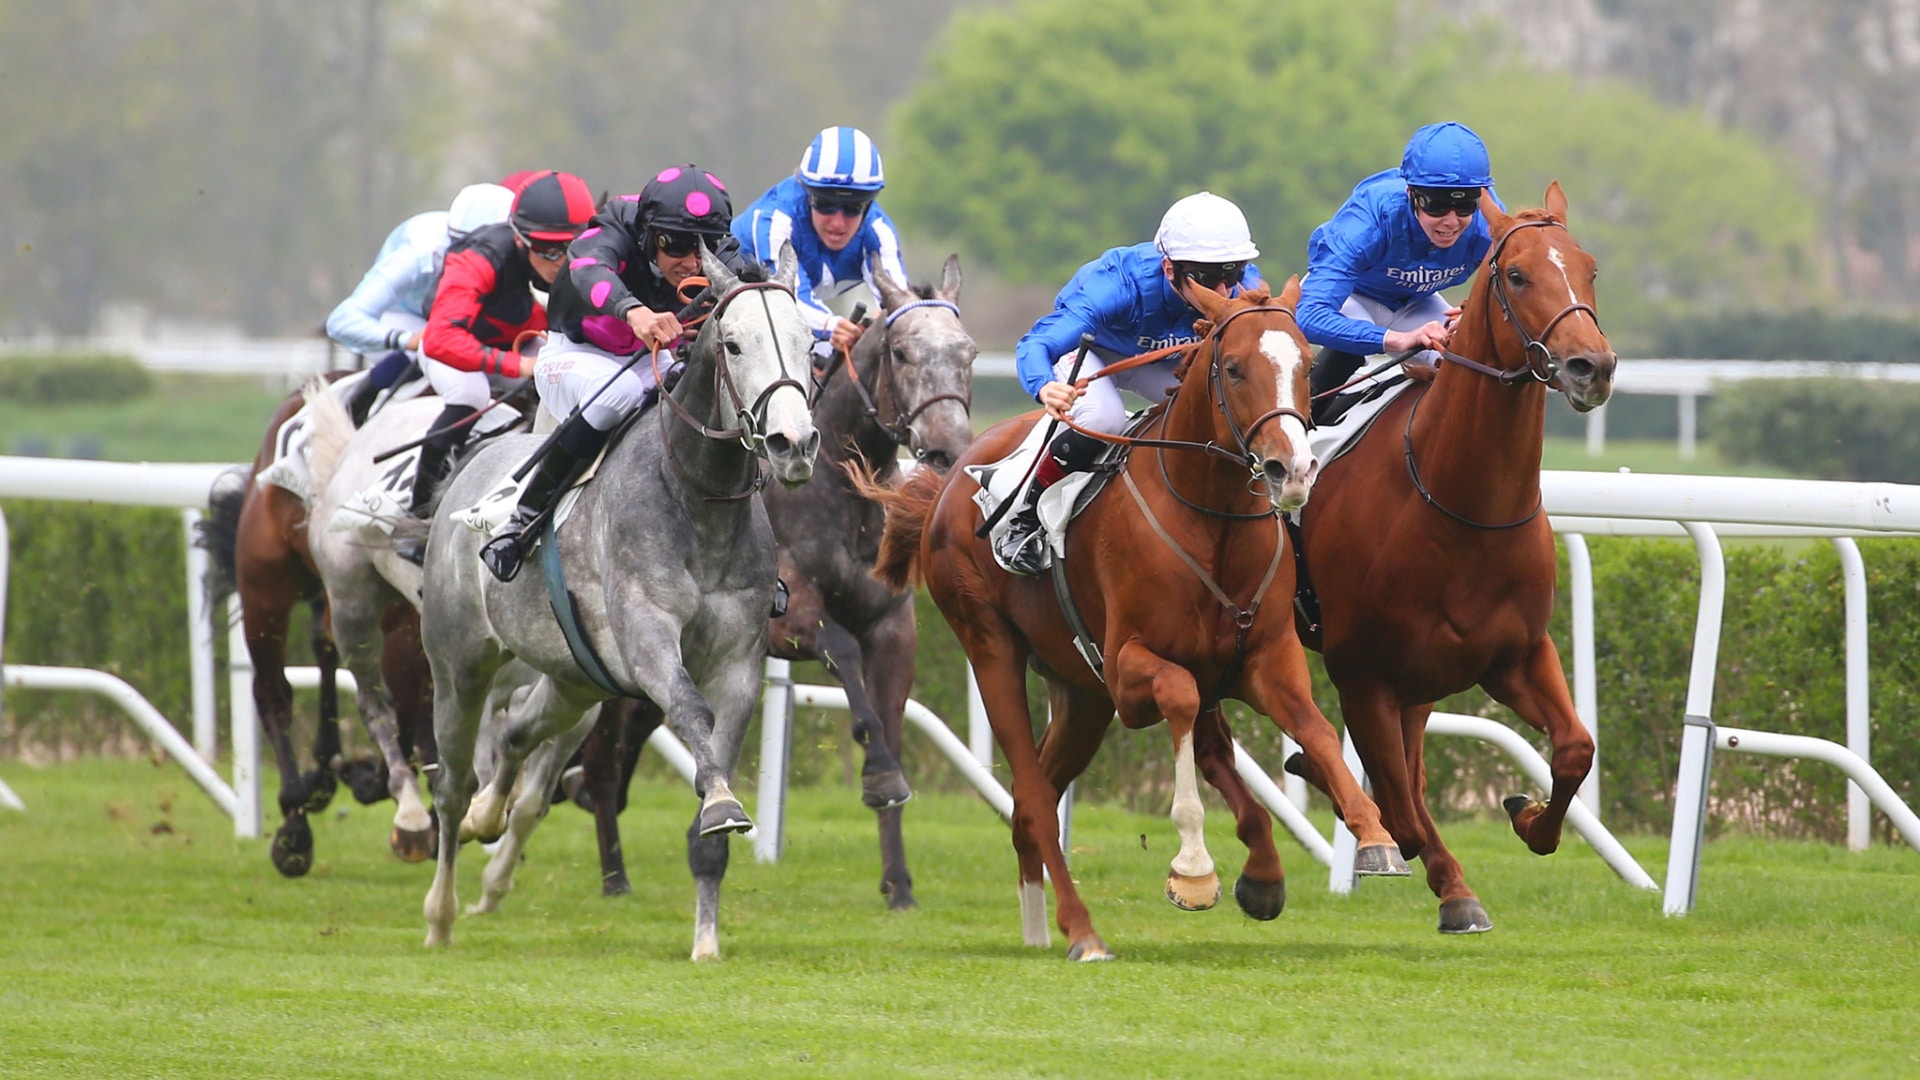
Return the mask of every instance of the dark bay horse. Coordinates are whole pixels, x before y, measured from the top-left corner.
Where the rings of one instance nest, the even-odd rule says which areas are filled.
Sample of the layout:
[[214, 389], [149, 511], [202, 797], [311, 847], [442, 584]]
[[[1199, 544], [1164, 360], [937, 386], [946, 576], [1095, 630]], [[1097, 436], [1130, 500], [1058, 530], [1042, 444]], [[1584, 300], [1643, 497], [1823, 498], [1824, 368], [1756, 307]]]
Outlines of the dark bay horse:
[[[297, 495], [281, 487], [254, 480], [275, 458], [280, 427], [302, 407], [302, 393], [294, 392], [274, 411], [253, 465], [242, 472], [224, 474], [210, 492], [208, 516], [196, 541], [210, 552], [215, 602], [234, 592], [241, 600], [243, 630], [254, 672], [253, 699], [282, 779], [277, 799], [283, 818], [269, 851], [274, 865], [285, 876], [299, 877], [311, 870], [313, 841], [308, 816], [327, 807], [335, 790], [335, 767], [360, 802], [370, 804], [389, 798], [385, 761], [341, 763], [336, 681], [339, 658], [330, 636], [324, 592], [308, 547], [307, 508]], [[381, 663], [402, 719], [395, 752], [408, 756], [417, 748], [424, 761], [433, 761], [430, 686], [419, 642], [417, 617], [410, 608], [387, 613], [388, 646]], [[302, 601], [312, 610], [312, 645], [320, 675], [320, 717], [313, 749], [315, 768], [302, 774], [292, 742], [292, 690], [284, 671], [291, 610]], [[394, 850], [414, 862], [427, 857], [427, 852], [400, 843]]]
[[[807, 483], [790, 489], [771, 485], [763, 493], [779, 550], [780, 573], [791, 594], [787, 613], [769, 624], [769, 654], [789, 660], [820, 660], [847, 688], [855, 740], [865, 749], [862, 801], [877, 812], [882, 862], [881, 892], [896, 910], [915, 906], [901, 832], [902, 806], [910, 792], [899, 763], [904, 707], [913, 681], [917, 637], [912, 598], [881, 585], [871, 575], [884, 525], [884, 511], [857, 491], [845, 468], [856, 461], [871, 468], [877, 481], [890, 485], [897, 481], [899, 449], [905, 446], [921, 467], [944, 473], [971, 442], [971, 373], [977, 348], [961, 323], [957, 306], [962, 280], [959, 258], [950, 256], [938, 285], [900, 289], [880, 267], [873, 270], [883, 302], [879, 322], [859, 339], [845, 365], [837, 361], [822, 375], [812, 410], [825, 462]], [[630, 892], [620, 847], [618, 819], [641, 746], [661, 718], [653, 703], [628, 699], [606, 709], [581, 750], [585, 801], [595, 813], [606, 895]]]
[[[1268, 816], [1238, 776], [1220, 702], [1236, 698], [1278, 721], [1335, 780], [1336, 800], [1362, 843], [1363, 862], [1372, 873], [1406, 873], [1374, 806], [1340, 762], [1339, 737], [1312, 702], [1308, 672], [1290, 609], [1295, 572], [1276, 513], [1296, 509], [1306, 500], [1318, 467], [1306, 444], [1307, 345], [1291, 313], [1300, 289], [1293, 279], [1276, 299], [1263, 286], [1235, 300], [1195, 288], [1203, 338], [1184, 353], [1181, 383], [1115, 479], [1074, 522], [1065, 563], [1073, 598], [1104, 657], [1104, 680], [1080, 654], [1052, 582], [1006, 573], [975, 531], [982, 517], [973, 497], [979, 486], [960, 468], [945, 477], [918, 471], [901, 489], [867, 488], [888, 510], [876, 574], [897, 589], [924, 580], [972, 661], [997, 743], [1011, 765], [1023, 941], [1048, 946], [1042, 868], [1052, 881], [1070, 959], [1095, 960], [1111, 956], [1079, 898], [1059, 843], [1056, 813], [1060, 793], [1089, 763], [1117, 712], [1130, 729], [1169, 721], [1176, 762], [1172, 817], [1182, 841], [1165, 886], [1169, 900], [1191, 911], [1213, 906], [1220, 894], [1219, 879], [1204, 845], [1196, 768], [1227, 800], [1250, 855], [1233, 893], [1244, 912], [1260, 920], [1276, 918], [1284, 906], [1284, 879]], [[1017, 446], [1041, 416], [1036, 412], [1001, 423], [980, 437], [958, 464], [996, 462]], [[1047, 680], [1054, 718], [1037, 746], [1032, 734], [1024, 671], [1030, 662]]]
[[[1495, 238], [1452, 332], [1451, 348], [1430, 384], [1409, 390], [1380, 414], [1357, 446], [1328, 465], [1303, 516], [1304, 550], [1322, 611], [1322, 633], [1302, 636], [1322, 653], [1386, 825], [1406, 856], [1420, 856], [1440, 906], [1440, 931], [1462, 933], [1489, 930], [1492, 923], [1441, 839], [1425, 804], [1424, 733], [1433, 703], [1477, 684], [1551, 739], [1553, 787], [1546, 804], [1518, 795], [1505, 801], [1514, 829], [1535, 853], [1555, 851], [1566, 812], [1590, 766], [1594, 744], [1575, 712], [1557, 651], [1547, 632], [1556, 581], [1556, 555], [1539, 483], [1547, 386], [1557, 388], [1582, 412], [1606, 402], [1617, 363], [1592, 306], [1596, 263], [1568, 233], [1566, 200], [1557, 182], [1546, 190], [1543, 208], [1507, 215], [1487, 196], [1479, 204]], [[1318, 784], [1321, 772], [1307, 761], [1296, 769]]]

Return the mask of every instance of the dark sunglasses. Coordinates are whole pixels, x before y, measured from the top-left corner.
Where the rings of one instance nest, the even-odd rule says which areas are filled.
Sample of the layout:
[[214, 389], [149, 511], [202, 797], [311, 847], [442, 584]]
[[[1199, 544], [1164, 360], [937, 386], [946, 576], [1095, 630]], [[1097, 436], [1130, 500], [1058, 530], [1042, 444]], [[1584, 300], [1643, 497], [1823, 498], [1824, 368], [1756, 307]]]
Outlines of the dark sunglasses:
[[1412, 189], [1411, 197], [1417, 209], [1426, 215], [1438, 218], [1450, 213], [1463, 218], [1470, 217], [1477, 211], [1480, 191], [1476, 189], [1463, 192]]
[[558, 262], [568, 255], [569, 241], [543, 241], [530, 238], [516, 228], [515, 235], [526, 244], [532, 255], [549, 262]]
[[858, 218], [863, 216], [869, 206], [870, 200], [852, 199], [837, 199], [818, 196], [813, 196], [810, 201], [812, 210], [824, 216], [838, 216], [850, 218]]
[[1183, 275], [1204, 288], [1216, 289], [1224, 285], [1232, 285], [1240, 283], [1244, 275], [1246, 265], [1243, 261], [1223, 264], [1188, 264], [1182, 267]]
[[670, 257], [679, 258], [692, 254], [698, 250], [704, 237], [696, 233], [678, 233], [659, 230], [656, 234], [656, 246], [661, 252]]

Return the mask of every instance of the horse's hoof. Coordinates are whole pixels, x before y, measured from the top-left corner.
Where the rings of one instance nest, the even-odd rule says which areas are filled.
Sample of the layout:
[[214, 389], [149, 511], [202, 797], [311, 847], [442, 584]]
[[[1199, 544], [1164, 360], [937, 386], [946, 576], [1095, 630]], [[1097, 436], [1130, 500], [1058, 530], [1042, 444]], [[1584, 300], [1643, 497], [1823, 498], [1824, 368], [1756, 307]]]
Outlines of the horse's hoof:
[[270, 851], [272, 863], [283, 876], [294, 878], [304, 876], [310, 871], [312, 864], [313, 837], [309, 824], [304, 813], [297, 813], [287, 818], [274, 835]]
[[1443, 934], [1469, 934], [1489, 932], [1494, 924], [1477, 898], [1469, 896], [1455, 898], [1443, 901], [1440, 910], [1438, 929]]
[[899, 806], [910, 800], [913, 793], [901, 770], [894, 769], [863, 778], [862, 803], [875, 811]]
[[1410, 869], [1397, 847], [1390, 844], [1377, 844], [1361, 848], [1355, 853], [1354, 873], [1359, 876], [1404, 877], [1410, 875]]
[[1075, 943], [1069, 948], [1067, 959], [1071, 961], [1084, 962], [1095, 962], [1112, 960], [1114, 955], [1096, 933], [1084, 940]]
[[339, 778], [347, 784], [356, 801], [362, 805], [373, 805], [390, 798], [385, 776], [377, 763], [368, 759], [345, 762], [339, 769]]
[[1504, 799], [1502, 803], [1503, 807], [1509, 816], [1510, 820], [1516, 819], [1520, 813], [1536, 801], [1530, 796], [1523, 794], [1515, 794]]
[[564, 771], [560, 779], [559, 786], [564, 799], [589, 812], [593, 810], [591, 793], [586, 785], [586, 775], [583, 767], [575, 764]]
[[337, 782], [331, 770], [326, 768], [316, 768], [301, 775], [301, 783], [308, 793], [304, 808], [308, 813], [316, 814], [324, 811], [330, 804], [336, 790]]
[[623, 873], [603, 880], [603, 897], [613, 897], [630, 895], [633, 891], [628, 879]]
[[1222, 887], [1217, 874], [1210, 873], [1202, 877], [1188, 877], [1175, 873], [1170, 873], [1165, 883], [1165, 895], [1174, 906], [1187, 911], [1204, 911], [1216, 906], [1222, 894]]
[[405, 862], [414, 863], [422, 862], [435, 857], [437, 829], [433, 828], [418, 831], [406, 830], [395, 827], [390, 832], [389, 844], [393, 853]]
[[1263, 882], [1249, 878], [1244, 872], [1236, 881], [1234, 896], [1241, 909], [1247, 916], [1260, 921], [1270, 921], [1277, 918], [1283, 912], [1285, 901], [1285, 880]]
[[714, 835], [748, 831], [754, 825], [737, 799], [727, 798], [702, 806], [697, 822], [697, 835], [705, 837]]
[[917, 901], [913, 894], [910, 881], [903, 884], [883, 880], [880, 885], [880, 891], [887, 899], [889, 909], [895, 911], [911, 910], [917, 908]]
[[1283, 764], [1283, 771], [1291, 775], [1303, 778], [1307, 778], [1306, 759], [1303, 751], [1296, 751], [1287, 757]]

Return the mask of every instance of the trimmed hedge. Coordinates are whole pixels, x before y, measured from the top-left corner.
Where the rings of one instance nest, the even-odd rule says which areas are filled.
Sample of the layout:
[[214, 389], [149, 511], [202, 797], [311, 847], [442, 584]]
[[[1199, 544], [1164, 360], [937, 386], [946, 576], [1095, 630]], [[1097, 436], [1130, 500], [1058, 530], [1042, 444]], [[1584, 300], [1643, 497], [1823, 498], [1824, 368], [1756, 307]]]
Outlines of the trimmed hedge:
[[[13, 536], [6, 661], [103, 667], [125, 678], [180, 724], [189, 714], [180, 518], [171, 511], [9, 500], [4, 506]], [[1590, 541], [1595, 573], [1602, 793], [1605, 817], [1615, 828], [1663, 831], [1668, 826], [1697, 600], [1698, 568], [1690, 545], [1676, 541], [1597, 538]], [[1713, 716], [1725, 724], [1844, 740], [1842, 590], [1837, 555], [1826, 542], [1731, 544], [1728, 553], [1728, 597]], [[1920, 621], [1909, 614], [1920, 595], [1920, 539], [1861, 541], [1869, 576], [1874, 765], [1911, 803], [1920, 799]], [[1835, 839], [1845, 835], [1844, 778], [1828, 766], [1735, 754], [1716, 756], [1712, 826]], [[0, 720], [0, 754], [93, 752], [141, 745], [117, 710], [79, 694], [8, 693]], [[1164, 726], [1133, 733], [1116, 724], [1079, 788], [1083, 797], [1163, 811], [1171, 790], [1171, 754]], [[1497, 814], [1499, 797], [1532, 788], [1494, 751], [1471, 740], [1429, 739], [1429, 783], [1436, 808], [1452, 814]], [[964, 732], [966, 701], [963, 655], [943, 619], [923, 593], [919, 599], [921, 638], [915, 696]], [[805, 710], [796, 719], [794, 781], [856, 786], [858, 761], [843, 713]], [[924, 789], [965, 790], [965, 783], [923, 738], [907, 738], [908, 775]], [[1256, 758], [1274, 770], [1280, 765], [1278, 728], [1235, 707], [1234, 731]], [[1518, 721], [1477, 691], [1444, 703], [1442, 709]], [[1338, 723], [1338, 702], [1315, 660], [1316, 701]], [[1563, 591], [1552, 626], [1570, 664], [1567, 600]], [[741, 776], [754, 776], [757, 739], [749, 739]], [[795, 666], [802, 681], [825, 681], [815, 665]], [[294, 662], [306, 662], [303, 630], [295, 627]], [[1033, 699], [1044, 713], [1044, 696], [1033, 679]]]
[[1755, 380], [1724, 387], [1708, 408], [1717, 447], [1733, 462], [1766, 462], [1802, 474], [1838, 480], [1920, 482], [1920, 385], [1838, 378], [1830, 379]]
[[49, 354], [41, 355], [19, 355], [0, 358], [0, 399], [37, 405], [63, 405], [81, 403], [115, 403], [139, 399], [153, 393], [156, 384], [153, 374], [131, 357], [111, 354]]
[[1873, 362], [1920, 362], [1920, 322], [1872, 313], [1835, 313], [1811, 309], [1796, 311], [1733, 311], [1673, 316], [1652, 330], [1638, 355], [1678, 358], [1779, 359]]

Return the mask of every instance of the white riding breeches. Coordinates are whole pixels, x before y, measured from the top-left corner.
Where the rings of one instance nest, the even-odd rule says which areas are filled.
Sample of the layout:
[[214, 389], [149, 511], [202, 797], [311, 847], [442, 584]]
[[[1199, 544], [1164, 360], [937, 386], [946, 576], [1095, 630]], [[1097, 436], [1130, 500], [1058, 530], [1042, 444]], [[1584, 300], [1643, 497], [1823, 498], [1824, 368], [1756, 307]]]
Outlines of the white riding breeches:
[[[594, 429], [607, 432], [641, 404], [649, 390], [657, 384], [653, 360], [645, 355], [627, 368], [629, 357], [613, 354], [593, 345], [573, 341], [561, 332], [550, 332], [540, 352], [534, 368], [534, 383], [544, 410], [563, 422], [577, 407]], [[663, 375], [680, 364], [670, 350], [661, 350], [658, 370]]]
[[1416, 299], [1397, 309], [1375, 300], [1355, 294], [1349, 296], [1342, 306], [1341, 313], [1350, 318], [1371, 323], [1390, 331], [1407, 331], [1434, 321], [1445, 322], [1451, 303], [1438, 293], [1431, 293]]
[[476, 409], [484, 408], [491, 403], [491, 388], [487, 376], [477, 371], [464, 371], [443, 362], [422, 355], [419, 362], [422, 369], [434, 391], [449, 405], [465, 406]]
[[[1126, 390], [1145, 398], [1149, 404], [1159, 403], [1178, 382], [1175, 376], [1178, 358], [1170, 357], [1093, 381], [1069, 409], [1069, 418], [1080, 427], [1108, 434], [1118, 434], [1126, 427], [1127, 411], [1120, 395], [1120, 390]], [[1089, 350], [1079, 376], [1084, 378], [1104, 369], [1108, 362]], [[1074, 358], [1072, 353], [1057, 360], [1054, 366], [1055, 377], [1062, 382], [1069, 381]]]

